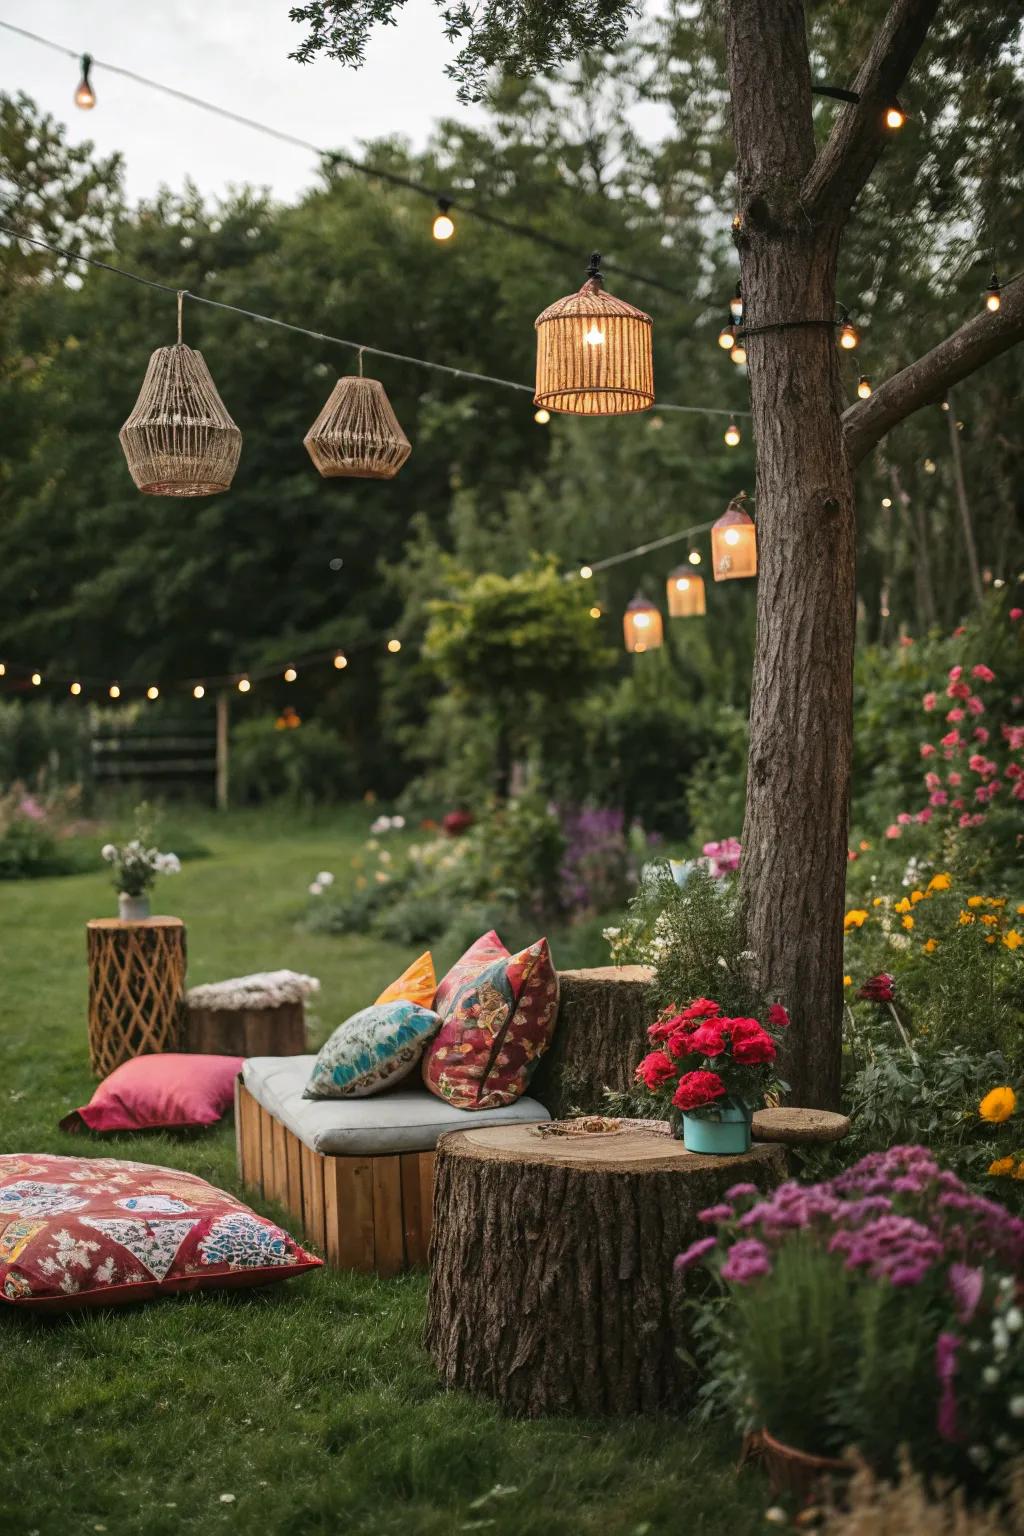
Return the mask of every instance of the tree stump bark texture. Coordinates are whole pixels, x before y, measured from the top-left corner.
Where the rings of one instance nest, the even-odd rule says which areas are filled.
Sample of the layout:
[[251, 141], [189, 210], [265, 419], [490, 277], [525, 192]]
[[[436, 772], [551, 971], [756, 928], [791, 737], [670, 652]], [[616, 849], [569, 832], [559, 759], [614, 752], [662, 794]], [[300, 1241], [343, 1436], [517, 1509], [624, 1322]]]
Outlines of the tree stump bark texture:
[[622, 1092], [634, 1083], [635, 1067], [650, 1048], [646, 1033], [656, 1014], [651, 992], [654, 971], [645, 966], [627, 965], [559, 972], [560, 996], [558, 1019], [551, 1046], [542, 1059], [530, 1087], [531, 1095], [543, 1103], [555, 1119], [578, 1109], [590, 1114], [605, 1112], [604, 1087]]

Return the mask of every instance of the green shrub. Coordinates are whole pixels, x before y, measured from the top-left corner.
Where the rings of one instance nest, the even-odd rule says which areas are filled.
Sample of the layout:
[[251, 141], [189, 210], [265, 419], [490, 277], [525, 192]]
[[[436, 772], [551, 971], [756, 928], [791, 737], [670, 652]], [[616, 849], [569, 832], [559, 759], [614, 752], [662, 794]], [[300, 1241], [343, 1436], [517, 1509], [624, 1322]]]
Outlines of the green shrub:
[[297, 729], [279, 729], [271, 716], [243, 722], [232, 732], [231, 781], [233, 798], [239, 803], [260, 804], [279, 799], [309, 804], [336, 801], [351, 796], [354, 790], [352, 760], [340, 736], [317, 721], [305, 722]]

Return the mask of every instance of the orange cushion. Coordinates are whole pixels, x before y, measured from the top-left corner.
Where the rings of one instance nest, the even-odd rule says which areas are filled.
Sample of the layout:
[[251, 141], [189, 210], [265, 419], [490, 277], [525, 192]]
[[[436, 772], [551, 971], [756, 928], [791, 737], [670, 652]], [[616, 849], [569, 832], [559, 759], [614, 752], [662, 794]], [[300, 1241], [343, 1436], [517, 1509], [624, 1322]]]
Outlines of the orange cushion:
[[423, 954], [408, 967], [405, 972], [384, 990], [375, 1001], [378, 1005], [400, 1000], [411, 1002], [428, 1009], [432, 1007], [437, 985], [431, 951]]

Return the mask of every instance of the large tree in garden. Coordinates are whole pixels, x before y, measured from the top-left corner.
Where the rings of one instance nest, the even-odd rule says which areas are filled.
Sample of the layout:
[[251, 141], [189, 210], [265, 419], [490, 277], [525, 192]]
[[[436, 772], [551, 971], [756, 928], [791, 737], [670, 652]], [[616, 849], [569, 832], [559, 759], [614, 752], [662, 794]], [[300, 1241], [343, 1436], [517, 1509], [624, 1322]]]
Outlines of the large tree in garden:
[[[757, 465], [756, 492], [760, 569], [742, 881], [748, 943], [758, 956], [764, 986], [786, 998], [795, 1021], [789, 1074], [797, 1102], [828, 1105], [839, 1099], [842, 939], [852, 746], [852, 676], [855, 630], [855, 475], [869, 453], [891, 429], [1024, 337], [1024, 278], [1005, 284], [999, 311], [978, 313], [851, 407], [845, 405], [835, 330], [838, 261], [852, 212], [886, 146], [885, 117], [930, 38], [948, 56], [935, 87], [952, 92], [964, 87], [964, 76], [1006, 70], [1005, 49], [1015, 47], [1021, 21], [1000, 8], [946, 18], [935, 0], [895, 0], [867, 40], [849, 18], [838, 18], [837, 29], [857, 51], [841, 81], [858, 98], [840, 107], [823, 142], [816, 141], [811, 57], [803, 0], [729, 0], [721, 9], [736, 166], [735, 242], [739, 257]], [[563, 4], [444, 8], [447, 29], [462, 48], [453, 70], [469, 97], [479, 92], [483, 72], [496, 63], [522, 74], [615, 43], [638, 8], [621, 0], [563, 0]], [[311, 26], [300, 57], [324, 50], [357, 63], [373, 22], [393, 20], [400, 0], [330, 0], [300, 7], [291, 14]], [[948, 61], [951, 31], [958, 36], [958, 56]]]

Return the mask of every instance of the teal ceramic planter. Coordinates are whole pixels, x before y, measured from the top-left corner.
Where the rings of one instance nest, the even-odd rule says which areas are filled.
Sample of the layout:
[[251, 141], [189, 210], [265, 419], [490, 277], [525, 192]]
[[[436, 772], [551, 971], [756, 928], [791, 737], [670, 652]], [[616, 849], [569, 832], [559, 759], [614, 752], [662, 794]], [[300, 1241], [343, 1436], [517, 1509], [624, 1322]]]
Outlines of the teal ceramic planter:
[[682, 1117], [683, 1139], [686, 1150], [707, 1155], [736, 1155], [748, 1152], [751, 1147], [751, 1111], [744, 1106], [725, 1105], [715, 1111], [715, 1118], [695, 1116], [683, 1113]]

